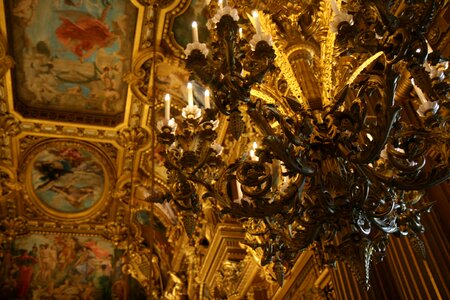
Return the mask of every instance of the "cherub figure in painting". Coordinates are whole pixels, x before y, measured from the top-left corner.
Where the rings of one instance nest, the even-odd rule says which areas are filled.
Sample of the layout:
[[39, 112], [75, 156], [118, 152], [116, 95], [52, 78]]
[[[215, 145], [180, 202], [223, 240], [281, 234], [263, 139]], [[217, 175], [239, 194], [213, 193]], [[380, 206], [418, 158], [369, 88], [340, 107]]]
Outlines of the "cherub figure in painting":
[[34, 8], [36, 7], [38, 0], [22, 0], [17, 3], [17, 4], [13, 9], [13, 14], [20, 19], [23, 25], [25, 26], [29, 25], [32, 21], [34, 17]]

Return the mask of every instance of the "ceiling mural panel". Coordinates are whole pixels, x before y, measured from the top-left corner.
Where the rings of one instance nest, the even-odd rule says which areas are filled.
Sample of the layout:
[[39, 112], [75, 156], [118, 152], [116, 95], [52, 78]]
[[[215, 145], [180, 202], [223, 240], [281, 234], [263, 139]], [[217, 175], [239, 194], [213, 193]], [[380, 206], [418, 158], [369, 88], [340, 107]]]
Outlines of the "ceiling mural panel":
[[45, 140], [26, 153], [26, 159], [24, 163], [26, 169], [24, 175], [28, 191], [33, 202], [45, 212], [51, 216], [63, 218], [75, 218], [84, 217], [103, 207], [102, 202], [107, 200], [107, 192], [111, 183], [113, 172], [108, 158], [98, 149], [89, 144], [75, 141], [57, 139], [59, 140]]
[[123, 119], [127, 95], [127, 86], [122, 79], [124, 74], [129, 73], [138, 11], [131, 1], [7, 1], [9, 20], [11, 50], [16, 62], [13, 75], [16, 95], [15, 107], [23, 116], [28, 117], [96, 124], [110, 126], [116, 125]]
[[[123, 261], [122, 257], [123, 251], [118, 251], [111, 242], [97, 236], [84, 236], [35, 233], [18, 238], [10, 249], [4, 249], [4, 254], [11, 264], [2, 265], [1, 271], [9, 274], [0, 278], [1, 283], [0, 296], [4, 299], [11, 299], [24, 298], [31, 295], [35, 299], [73, 299], [81, 295], [85, 299], [123, 299], [125, 280], [122, 271]], [[135, 286], [134, 291], [135, 299], [145, 299], [144, 293]]]

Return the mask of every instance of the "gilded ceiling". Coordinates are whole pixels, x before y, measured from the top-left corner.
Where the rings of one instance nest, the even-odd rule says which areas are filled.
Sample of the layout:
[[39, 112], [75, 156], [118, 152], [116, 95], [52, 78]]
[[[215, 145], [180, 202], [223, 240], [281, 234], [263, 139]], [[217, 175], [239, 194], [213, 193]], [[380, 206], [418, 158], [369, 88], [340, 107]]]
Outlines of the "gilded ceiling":
[[[185, 68], [185, 47], [192, 39], [190, 25], [194, 19], [199, 23], [199, 39], [205, 41], [208, 37], [206, 22], [211, 16], [204, 0], [169, 0], [97, 0], [1, 0], [0, 5], [0, 165], [0, 244], [15, 241], [13, 256], [27, 256], [18, 250], [39, 251], [39, 247], [52, 249], [57, 260], [46, 267], [54, 273], [39, 273], [32, 285], [45, 295], [47, 284], [51, 279], [62, 296], [69, 283], [81, 282], [85, 290], [108, 269], [119, 287], [124, 264], [144, 289], [175, 297], [183, 273], [189, 268], [201, 268], [196, 258], [205, 255], [207, 246], [216, 250], [215, 257], [205, 256], [205, 260], [218, 260], [199, 275], [203, 281], [216, 282], [216, 293], [224, 295], [248, 290], [248, 277], [264, 288], [277, 289], [272, 271], [261, 272], [251, 269], [256, 265], [252, 259], [260, 254], [239, 245], [244, 233], [232, 226], [214, 227], [202, 226], [194, 245], [183, 231], [176, 215], [177, 209], [167, 202], [159, 201], [167, 188], [166, 174], [153, 127], [164, 115], [163, 94], [170, 93], [173, 99], [171, 113], [178, 115], [186, 104], [189, 73]], [[256, 4], [274, 13], [275, 17], [262, 25], [268, 30], [277, 31], [279, 36], [274, 36], [277, 69], [269, 75], [264, 85], [252, 90], [253, 94], [272, 104], [276, 96], [297, 95], [297, 100], [315, 109], [322, 109], [321, 98], [328, 99], [332, 83], [331, 69], [332, 47], [322, 46], [333, 43], [332, 36], [322, 29], [328, 25], [330, 10], [322, 1], [305, 1], [304, 7], [284, 0], [281, 5], [272, 1], [248, 1], [236, 1], [235, 5], [248, 14]], [[293, 24], [287, 19], [296, 17], [310, 9], [314, 20], [298, 19], [304, 36], [300, 41], [293, 36], [288, 25], [275, 29], [278, 24]], [[437, 24], [431, 44], [438, 45], [448, 38], [448, 25]], [[85, 267], [77, 261], [83, 258], [81, 249], [90, 250], [99, 269]], [[202, 215], [204, 223], [217, 224], [218, 218], [206, 204]], [[227, 269], [237, 276], [233, 284], [220, 281]], [[194, 88], [194, 101], [202, 106], [201, 86]], [[317, 73], [316, 66], [329, 62], [329, 72]], [[133, 254], [134, 261], [120, 261], [125, 250]], [[229, 143], [223, 129], [218, 135], [224, 144]], [[305, 261], [310, 272], [315, 272], [309, 257]], [[17, 291], [17, 298], [26, 296], [29, 290]], [[86, 281], [70, 274], [80, 274], [93, 280]], [[236, 145], [236, 152], [245, 147], [242, 143]], [[225, 153], [230, 161], [236, 153]], [[215, 239], [212, 231], [222, 232]], [[156, 280], [147, 281], [148, 273]]]

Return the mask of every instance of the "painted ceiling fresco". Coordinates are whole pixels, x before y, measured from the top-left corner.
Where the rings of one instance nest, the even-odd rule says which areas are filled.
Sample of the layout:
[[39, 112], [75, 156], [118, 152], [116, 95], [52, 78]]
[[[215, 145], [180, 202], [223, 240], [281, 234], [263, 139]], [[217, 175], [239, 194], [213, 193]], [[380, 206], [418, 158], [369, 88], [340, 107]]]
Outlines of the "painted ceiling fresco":
[[28, 169], [26, 173], [28, 177], [25, 180], [30, 183], [28, 187], [32, 196], [37, 204], [42, 206], [45, 211], [64, 217], [80, 215], [99, 206], [100, 199], [104, 198], [105, 188], [107, 189], [111, 178], [106, 178], [111, 172], [111, 168], [106, 164], [107, 159], [98, 150], [86, 143], [76, 142], [65, 140], [50, 140], [44, 142], [28, 154], [28, 160], [26, 163]]
[[[127, 86], [121, 79], [130, 69], [136, 23], [137, 10], [131, 2], [118, 0], [106, 1], [81, 0], [77, 1], [38, 1], [23, 0], [7, 2], [10, 30], [9, 34], [13, 53], [16, 61], [14, 72], [14, 80], [16, 96], [15, 103], [16, 109], [25, 116], [68, 121], [74, 120], [85, 123], [93, 123], [93, 116], [102, 116], [104, 125], [116, 125], [123, 117], [127, 95]], [[72, 117], [69, 113], [78, 115]]]
[[[1, 276], [0, 283], [0, 298], [5, 299], [23, 299], [31, 295], [35, 299], [77, 299], [81, 297], [85, 299], [124, 299], [126, 280], [122, 270], [122, 266], [124, 262], [122, 255], [124, 251], [117, 251], [112, 243], [102, 238], [92, 237], [33, 234], [17, 239], [11, 248], [2, 249], [4, 261], [1, 266], [0, 272], [6, 274]], [[144, 292], [138, 288], [133, 291], [136, 299], [145, 299]]]

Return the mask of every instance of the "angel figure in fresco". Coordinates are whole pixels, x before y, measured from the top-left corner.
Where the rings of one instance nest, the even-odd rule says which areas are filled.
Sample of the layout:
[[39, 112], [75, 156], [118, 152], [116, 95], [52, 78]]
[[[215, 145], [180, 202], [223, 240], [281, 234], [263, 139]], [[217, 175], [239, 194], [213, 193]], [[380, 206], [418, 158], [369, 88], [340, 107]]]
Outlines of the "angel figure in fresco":
[[95, 189], [94, 187], [90, 186], [81, 187], [77, 187], [71, 184], [67, 187], [54, 185], [48, 189], [55, 192], [59, 195], [57, 196], [64, 198], [68, 202], [74, 207], [78, 208], [83, 206], [84, 201], [94, 195]]
[[94, 273], [96, 268], [95, 257], [90, 249], [86, 247], [84, 247], [79, 251], [77, 260], [74, 264], [74, 269], [76, 270], [86, 278], [88, 278]]
[[103, 248], [99, 245], [98, 245], [97, 241], [93, 240], [90, 239], [84, 243], [84, 246], [90, 250], [91, 250], [97, 259], [104, 259], [111, 256], [108, 250]]
[[36, 187], [36, 190], [42, 190], [49, 189], [57, 179], [69, 173], [73, 173], [71, 164], [67, 161], [62, 159], [60, 160], [49, 161], [43, 162], [36, 162], [34, 166], [37, 171], [42, 175], [39, 179], [42, 183]]
[[68, 148], [64, 148], [56, 152], [59, 155], [64, 159], [70, 162], [73, 167], [77, 167], [84, 160], [82, 155], [79, 151], [79, 150], [75, 148], [67, 147]]
[[100, 75], [100, 78], [103, 83], [104, 87], [104, 99], [102, 102], [102, 107], [103, 111], [111, 111], [111, 104], [116, 100], [119, 98], [119, 94], [116, 89], [115, 77], [115, 73], [118, 73], [118, 67], [116, 66], [113, 67], [105, 66], [102, 71]]
[[92, 187], [82, 187], [84, 188], [75, 187], [74, 185], [79, 179], [80, 172], [79, 171], [86, 159], [77, 149], [68, 147], [61, 149], [49, 149], [48, 153], [55, 156], [50, 159], [36, 162], [34, 166], [41, 176], [39, 178], [40, 183], [36, 188], [36, 190], [43, 191], [52, 190], [61, 194], [70, 203], [74, 206], [79, 206], [88, 196], [92, 195], [95, 189]]
[[96, 50], [110, 46], [116, 39], [116, 35], [111, 31], [105, 21], [107, 15], [112, 6], [108, 3], [103, 10], [101, 15], [98, 19], [91, 15], [90, 14], [77, 11], [65, 11], [61, 13], [60, 19], [62, 23], [56, 30], [56, 36], [59, 42], [72, 52], [74, 54], [79, 57], [80, 62], [84, 62], [84, 59], [89, 58]]
[[59, 270], [65, 271], [67, 267], [68, 266], [75, 261], [76, 257], [76, 254], [77, 240], [71, 237], [60, 236], [56, 236], [55, 238], [55, 242], [60, 250], [57, 256], [57, 265]]
[[41, 281], [46, 282], [50, 279], [52, 271], [53, 261], [53, 259], [51, 251], [48, 244], [42, 244], [39, 246], [38, 255], [39, 271], [36, 276], [36, 279], [38, 279]]

